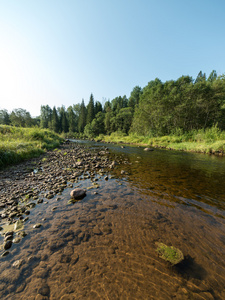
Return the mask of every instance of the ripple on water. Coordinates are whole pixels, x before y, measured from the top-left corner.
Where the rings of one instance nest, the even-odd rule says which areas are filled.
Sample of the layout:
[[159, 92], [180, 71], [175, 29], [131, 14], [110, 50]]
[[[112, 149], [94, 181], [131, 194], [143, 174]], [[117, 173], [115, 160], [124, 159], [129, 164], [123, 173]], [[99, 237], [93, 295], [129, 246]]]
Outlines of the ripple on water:
[[[109, 177], [107, 182], [102, 175], [98, 179], [98, 195], [93, 189], [87, 190], [86, 198], [73, 204], [68, 204], [69, 196], [72, 187], [63, 191], [59, 201], [56, 196], [49, 200], [48, 204], [41, 203], [32, 209], [28, 221], [24, 223], [24, 230], [28, 233], [17, 246], [13, 244], [9, 255], [1, 259], [0, 271], [0, 295], [2, 299], [25, 299], [77, 299], [218, 299], [225, 298], [224, 284], [225, 280], [224, 243], [224, 220], [216, 216], [215, 212], [211, 214], [206, 210], [201, 210], [191, 205], [184, 205], [184, 201], [197, 201], [192, 191], [193, 185], [189, 189], [184, 181], [189, 181], [186, 174], [182, 180], [171, 185], [172, 180], [168, 179], [164, 176], [156, 178], [153, 168], [162, 171], [151, 159], [153, 167], [147, 170], [141, 165], [139, 172], [132, 170], [132, 165], [125, 165], [121, 166], [129, 175], [120, 173], [120, 166], [114, 172], [115, 179]], [[182, 263], [173, 267], [159, 257], [156, 248], [156, 242], [179, 248], [184, 254], [185, 258]], [[196, 203], [202, 208], [208, 205], [208, 211], [213, 211], [209, 203], [200, 201]], [[92, 182], [88, 179], [80, 183], [81, 188], [87, 188]], [[34, 225], [39, 223], [43, 225], [33, 230]], [[183, 196], [177, 195], [187, 189]], [[167, 174], [171, 173], [165, 167]], [[142, 177], [137, 179], [142, 172]]]

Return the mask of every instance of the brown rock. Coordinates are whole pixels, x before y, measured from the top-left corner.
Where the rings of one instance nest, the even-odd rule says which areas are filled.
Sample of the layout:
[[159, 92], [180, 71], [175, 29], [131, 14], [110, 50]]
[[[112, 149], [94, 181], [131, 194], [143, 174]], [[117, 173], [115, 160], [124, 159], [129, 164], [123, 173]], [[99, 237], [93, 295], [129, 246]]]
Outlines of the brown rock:
[[72, 190], [70, 194], [71, 198], [76, 199], [82, 199], [86, 196], [86, 192], [85, 190], [80, 188], [75, 188], [77, 189]]

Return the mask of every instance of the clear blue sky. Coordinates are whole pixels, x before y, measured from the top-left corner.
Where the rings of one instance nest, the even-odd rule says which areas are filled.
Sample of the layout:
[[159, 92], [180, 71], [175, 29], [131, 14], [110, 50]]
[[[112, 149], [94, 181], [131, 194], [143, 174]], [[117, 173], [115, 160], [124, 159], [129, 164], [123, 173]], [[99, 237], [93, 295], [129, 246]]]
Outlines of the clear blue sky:
[[112, 99], [120, 95], [129, 97], [131, 90], [137, 85], [144, 87], [150, 81], [157, 77], [163, 81], [178, 78], [183, 75], [189, 75], [195, 78], [200, 70], [208, 75], [214, 68], [220, 76], [225, 73], [225, 0], [219, 0], [120, 0], [0, 0], [0, 109], [6, 108], [9, 112], [15, 108], [23, 108], [29, 111], [33, 117], [39, 115], [41, 105], [59, 106], [63, 105], [67, 107], [73, 104], [80, 103], [83, 97], [87, 105], [91, 92], [95, 100]]

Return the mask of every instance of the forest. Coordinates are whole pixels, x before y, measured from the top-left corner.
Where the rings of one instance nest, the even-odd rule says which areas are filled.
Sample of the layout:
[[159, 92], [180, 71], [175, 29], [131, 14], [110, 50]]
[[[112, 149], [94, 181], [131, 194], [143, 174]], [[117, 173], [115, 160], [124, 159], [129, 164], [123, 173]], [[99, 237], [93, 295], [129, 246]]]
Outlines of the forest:
[[0, 124], [11, 125], [19, 127], [34, 127], [47, 128], [57, 133], [61, 133], [69, 137], [82, 137], [93, 138], [101, 135], [109, 135], [115, 132], [119, 132], [125, 135], [134, 134], [153, 137], [185, 133], [194, 130], [211, 128], [215, 126], [220, 130], [225, 130], [225, 75], [218, 76], [214, 69], [208, 77], [201, 70], [195, 79], [189, 76], [182, 76], [176, 80], [172, 80], [164, 82], [157, 78], [151, 81], [143, 88], [139, 86], [135, 86], [131, 92], [129, 98], [126, 96], [119, 96], [103, 103], [95, 100], [92, 93], [86, 106], [83, 99], [80, 104], [75, 104], [66, 108], [64, 106], [51, 108], [47, 105], [40, 106], [40, 117], [32, 118], [29, 112], [21, 108], [15, 109], [10, 113], [4, 109], [0, 110]]

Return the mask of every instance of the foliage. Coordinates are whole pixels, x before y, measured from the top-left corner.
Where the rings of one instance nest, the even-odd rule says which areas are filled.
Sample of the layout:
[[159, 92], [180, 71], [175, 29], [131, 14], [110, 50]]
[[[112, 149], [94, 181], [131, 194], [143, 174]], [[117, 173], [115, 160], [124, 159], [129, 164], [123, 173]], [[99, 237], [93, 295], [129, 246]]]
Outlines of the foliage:
[[108, 142], [123, 143], [127, 143], [146, 146], [146, 145], [151, 146], [170, 149], [200, 152], [207, 153], [225, 153], [225, 131], [221, 131], [216, 125], [211, 128], [207, 129], [194, 130], [189, 132], [182, 133], [179, 129], [176, 133], [169, 135], [157, 137], [150, 135], [142, 136], [135, 133], [131, 133], [127, 135], [119, 131], [114, 132], [110, 135], [100, 135], [95, 139], [100, 139]]
[[202, 146], [201, 151], [212, 151], [209, 144], [217, 141], [216, 147], [223, 149], [221, 142], [218, 142], [217, 136], [221, 136], [221, 132], [225, 129], [225, 76], [218, 76], [214, 69], [207, 78], [205, 73], [200, 71], [195, 79], [189, 76], [182, 76], [176, 80], [172, 80], [164, 82], [157, 78], [149, 82], [143, 89], [136, 85], [131, 92], [129, 99], [125, 96], [118, 96], [113, 99], [104, 102], [104, 108], [99, 101], [95, 101], [93, 94], [90, 95], [89, 104], [85, 106], [84, 100], [80, 103], [70, 106], [66, 109], [64, 106], [51, 108], [47, 105], [41, 107], [40, 117], [32, 118], [29, 113], [22, 109], [16, 109], [9, 113], [5, 110], [0, 110], [0, 124], [12, 125], [24, 127], [30, 127], [39, 126], [42, 128], [48, 128], [67, 137], [84, 137], [93, 138], [100, 135], [110, 135], [110, 139], [119, 133], [123, 134], [123, 139], [130, 140], [135, 142], [150, 143], [153, 145], [165, 147], [178, 147], [177, 142], [181, 148], [190, 150], [190, 143], [206, 143]]
[[30, 127], [33, 125], [32, 119], [30, 113], [25, 110], [26, 109], [19, 108], [18, 109], [14, 109], [11, 113], [9, 117], [10, 121], [11, 126]]
[[89, 102], [87, 106], [87, 111], [86, 124], [90, 124], [94, 118], [95, 116], [95, 112], [94, 99], [93, 94], [91, 94]]
[[196, 130], [209, 128], [217, 124], [220, 129], [225, 130], [225, 124], [224, 119], [225, 113], [224, 109], [225, 97], [225, 77], [216, 77], [215, 71], [211, 73], [209, 80], [206, 80], [206, 76], [201, 71], [195, 81], [190, 76], [183, 76], [174, 82], [173, 80], [162, 83], [159, 79], [149, 82], [147, 86], [143, 89], [138, 107], [136, 107], [131, 128], [131, 132], [134, 132], [140, 135], [147, 135], [151, 133], [156, 136], [161, 136], [170, 134], [179, 129], [184, 132], [187, 132], [196, 129]]
[[84, 103], [84, 101], [83, 99], [80, 107], [80, 110], [78, 122], [78, 132], [80, 133], [84, 132], [84, 129], [86, 125], [86, 107]]
[[0, 168], [4, 167], [10, 164], [16, 163], [32, 157], [38, 156], [46, 150], [48, 149], [52, 149], [60, 145], [63, 140], [56, 134], [50, 131], [50, 130], [34, 128], [28, 128], [16, 127], [4, 125], [0, 125]]

